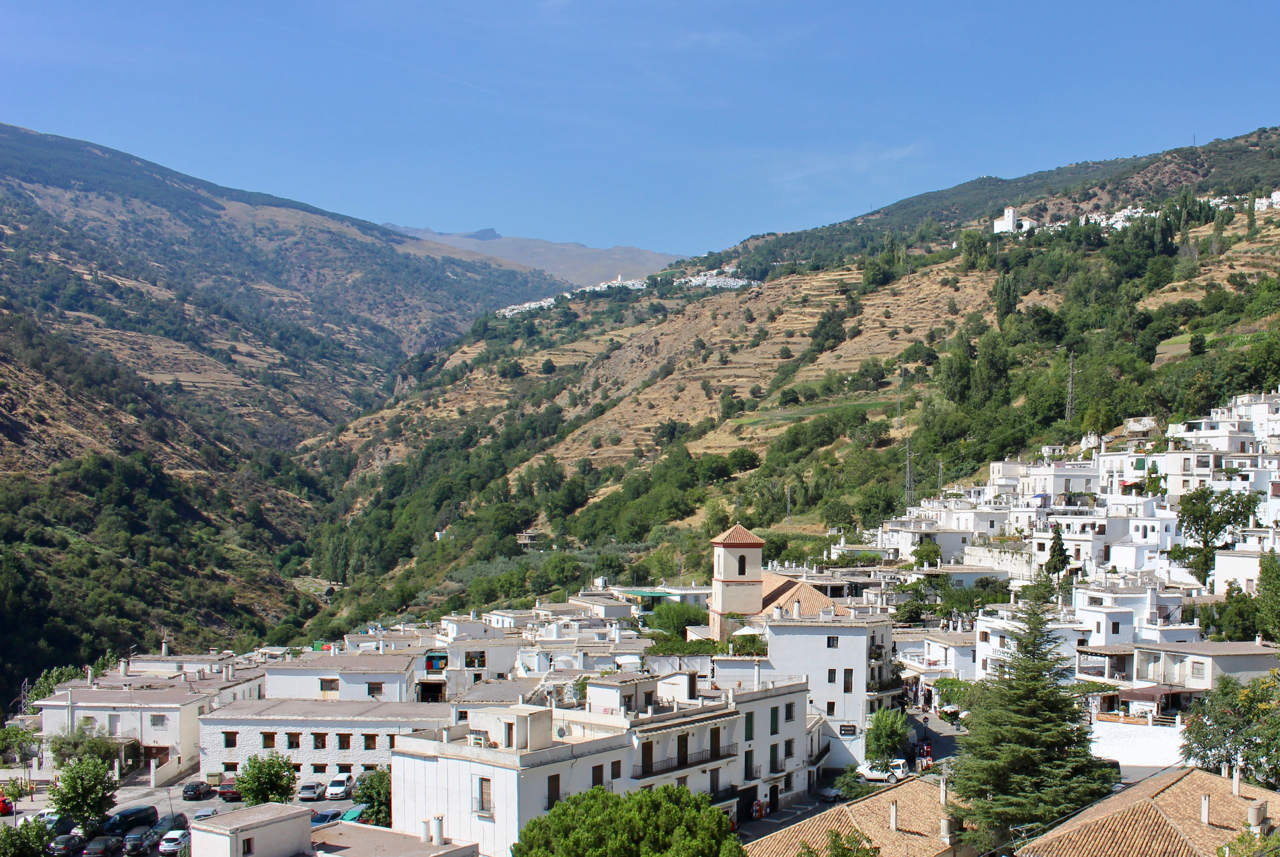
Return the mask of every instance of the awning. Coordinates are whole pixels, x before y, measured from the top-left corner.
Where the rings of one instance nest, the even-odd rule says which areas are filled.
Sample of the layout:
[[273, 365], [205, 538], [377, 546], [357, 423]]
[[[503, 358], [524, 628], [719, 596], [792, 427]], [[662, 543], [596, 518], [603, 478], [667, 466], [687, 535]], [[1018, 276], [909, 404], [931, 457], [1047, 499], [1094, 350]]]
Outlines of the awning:
[[1118, 693], [1121, 701], [1138, 701], [1161, 702], [1164, 698], [1185, 693], [1201, 693], [1205, 691], [1186, 688], [1179, 688], [1159, 686], [1151, 686], [1147, 687], [1122, 689]]
[[922, 674], [910, 668], [903, 668], [900, 674], [902, 678], [909, 678], [918, 677]]
[[669, 593], [659, 591], [639, 590], [619, 590], [620, 594], [638, 597], [668, 597]]

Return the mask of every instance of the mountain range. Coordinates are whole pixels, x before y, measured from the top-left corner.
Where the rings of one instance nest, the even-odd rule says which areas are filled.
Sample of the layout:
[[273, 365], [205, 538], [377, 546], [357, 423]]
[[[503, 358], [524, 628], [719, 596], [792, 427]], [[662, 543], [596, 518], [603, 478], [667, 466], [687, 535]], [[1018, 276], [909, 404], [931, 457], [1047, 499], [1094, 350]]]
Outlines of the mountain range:
[[647, 275], [663, 269], [682, 257], [631, 247], [591, 248], [579, 243], [557, 243], [536, 239], [503, 236], [490, 228], [468, 233], [438, 233], [428, 228], [401, 227], [387, 222], [386, 227], [400, 233], [543, 270], [574, 285], [592, 286], [619, 278], [626, 280], [642, 279]]
[[[911, 438], [917, 490], [977, 473], [987, 460], [1111, 427], [1123, 416], [1199, 414], [1229, 393], [1280, 381], [1266, 359], [1280, 302], [1276, 280], [1280, 230], [1269, 211], [1244, 214], [1248, 197], [1280, 186], [1280, 132], [1274, 129], [1131, 160], [1083, 164], [1011, 180], [984, 178], [810, 231], [754, 236], [720, 252], [686, 260], [615, 247], [634, 269], [584, 273], [614, 252], [478, 233], [405, 232], [264, 194], [225, 188], [95, 144], [0, 125], [0, 648], [0, 702], [42, 669], [171, 641], [179, 647], [297, 644], [338, 635], [364, 623], [557, 596], [594, 576], [696, 579], [706, 571], [705, 532], [733, 517], [769, 535], [775, 555], [803, 560], [831, 527], [868, 528], [904, 507], [906, 439]], [[491, 311], [642, 271], [658, 274], [646, 290], [610, 289], [504, 319]], [[1137, 202], [1160, 209], [1157, 216], [1116, 234], [1078, 220]], [[987, 220], [1008, 204], [1054, 228], [994, 241]], [[682, 282], [686, 274], [733, 265], [763, 285], [728, 291]], [[557, 261], [551, 272], [507, 257], [523, 246]], [[1076, 354], [1075, 408], [1065, 409], [1066, 353]], [[534, 527], [546, 552], [525, 552], [515, 535]], [[1195, 196], [1231, 197], [1216, 208]]]

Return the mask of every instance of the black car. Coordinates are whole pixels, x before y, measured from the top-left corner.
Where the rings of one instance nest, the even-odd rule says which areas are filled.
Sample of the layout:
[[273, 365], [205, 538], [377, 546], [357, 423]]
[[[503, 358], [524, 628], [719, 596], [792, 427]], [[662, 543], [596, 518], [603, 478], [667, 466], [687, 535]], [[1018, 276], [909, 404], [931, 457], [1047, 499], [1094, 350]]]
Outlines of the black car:
[[84, 851], [88, 841], [83, 837], [71, 834], [64, 834], [56, 837], [47, 847], [48, 853], [57, 857], [76, 857]]
[[120, 837], [112, 836], [99, 836], [88, 843], [82, 853], [82, 857], [115, 857], [123, 851], [123, 841]]
[[159, 830], [161, 835], [175, 829], [180, 830], [188, 829], [189, 825], [188, 817], [182, 813], [177, 813], [168, 815], [161, 816], [154, 829]]
[[208, 797], [213, 793], [213, 789], [211, 785], [204, 781], [198, 781], [186, 784], [183, 788], [182, 796], [183, 800], [202, 800]]

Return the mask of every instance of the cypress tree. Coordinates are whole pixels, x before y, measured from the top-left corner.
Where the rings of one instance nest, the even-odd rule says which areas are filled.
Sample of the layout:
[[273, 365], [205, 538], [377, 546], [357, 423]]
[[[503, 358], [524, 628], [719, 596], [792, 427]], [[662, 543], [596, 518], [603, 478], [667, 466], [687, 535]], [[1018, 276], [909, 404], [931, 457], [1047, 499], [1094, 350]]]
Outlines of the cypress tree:
[[970, 733], [960, 739], [960, 749], [950, 781], [953, 795], [960, 800], [951, 811], [977, 829], [965, 835], [968, 843], [982, 850], [1008, 842], [1014, 829], [1034, 824], [1033, 834], [1073, 811], [1110, 794], [1115, 772], [1098, 764], [1090, 751], [1090, 727], [1076, 695], [1069, 690], [1067, 660], [1057, 652], [1057, 639], [1051, 629], [1048, 604], [1030, 600], [1021, 606], [1018, 629], [1011, 634], [1015, 645], [1005, 675], [988, 683], [982, 706], [972, 711], [966, 722]]

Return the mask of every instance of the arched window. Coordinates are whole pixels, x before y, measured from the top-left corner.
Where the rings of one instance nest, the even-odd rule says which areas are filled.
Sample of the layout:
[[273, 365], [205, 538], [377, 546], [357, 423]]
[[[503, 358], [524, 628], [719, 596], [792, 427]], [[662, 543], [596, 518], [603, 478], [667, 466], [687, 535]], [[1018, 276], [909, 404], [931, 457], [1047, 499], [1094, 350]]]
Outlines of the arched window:
[[738, 558], [738, 576], [746, 576], [747, 562], [745, 555], [740, 555]]

